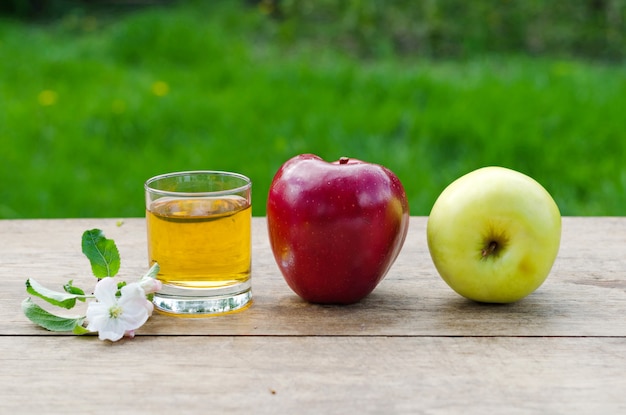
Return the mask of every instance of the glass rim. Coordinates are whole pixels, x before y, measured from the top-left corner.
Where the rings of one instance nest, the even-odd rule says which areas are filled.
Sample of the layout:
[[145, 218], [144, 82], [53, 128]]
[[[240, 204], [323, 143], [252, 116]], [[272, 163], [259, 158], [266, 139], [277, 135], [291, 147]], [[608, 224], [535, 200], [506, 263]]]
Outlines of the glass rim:
[[[151, 177], [144, 184], [145, 191], [162, 196], [191, 197], [214, 196], [219, 196], [228, 195], [245, 191], [251, 188], [252, 183], [249, 177], [242, 174], [234, 172], [214, 170], [193, 170], [189, 171], [183, 171], [166, 173]], [[227, 176], [243, 180], [245, 184], [241, 186], [226, 190], [191, 192], [164, 190], [158, 189], [151, 187], [151, 184], [157, 181], [169, 178], [184, 176], [190, 176], [192, 175], [206, 175]]]

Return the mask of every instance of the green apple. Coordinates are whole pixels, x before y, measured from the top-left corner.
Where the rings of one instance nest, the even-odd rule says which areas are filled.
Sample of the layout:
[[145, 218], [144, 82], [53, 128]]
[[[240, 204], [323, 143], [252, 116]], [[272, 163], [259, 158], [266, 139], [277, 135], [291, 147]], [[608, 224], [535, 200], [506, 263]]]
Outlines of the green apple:
[[479, 302], [508, 303], [522, 299], [537, 289], [547, 278], [558, 253], [561, 235], [561, 217], [559, 209], [550, 194], [535, 180], [519, 172], [501, 167], [485, 167], [466, 174], [449, 185], [437, 199], [431, 211], [427, 225], [427, 241], [431, 257], [437, 270], [444, 281], [460, 295]]

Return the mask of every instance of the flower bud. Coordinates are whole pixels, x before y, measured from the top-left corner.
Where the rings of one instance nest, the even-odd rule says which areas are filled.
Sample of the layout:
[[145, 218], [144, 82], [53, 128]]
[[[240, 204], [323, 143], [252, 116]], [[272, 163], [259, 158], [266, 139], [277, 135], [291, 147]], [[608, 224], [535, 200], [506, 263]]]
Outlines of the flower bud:
[[139, 282], [140, 287], [143, 289], [146, 295], [157, 292], [157, 291], [161, 290], [162, 286], [162, 283], [158, 279], [150, 277], [143, 277]]

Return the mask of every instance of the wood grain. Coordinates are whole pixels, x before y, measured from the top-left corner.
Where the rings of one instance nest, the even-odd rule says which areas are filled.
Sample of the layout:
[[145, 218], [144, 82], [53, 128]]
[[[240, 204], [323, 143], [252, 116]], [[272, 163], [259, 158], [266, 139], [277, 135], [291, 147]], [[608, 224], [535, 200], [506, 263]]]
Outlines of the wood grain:
[[0, 413], [178, 414], [250, 412], [259, 414], [326, 413], [406, 414], [489, 413], [525, 414], [626, 413], [626, 218], [564, 218], [561, 250], [548, 280], [539, 290], [518, 303], [502, 306], [480, 305], [459, 297], [438, 276], [430, 260], [425, 239], [426, 218], [413, 216], [405, 246], [386, 279], [363, 302], [350, 306], [321, 306], [304, 303], [286, 286], [270, 253], [265, 218], [253, 219], [253, 307], [243, 312], [219, 317], [185, 319], [156, 314], [135, 338], [113, 343], [101, 342], [94, 336], [55, 335], [33, 325], [21, 314], [20, 303], [26, 296], [24, 282], [29, 276], [54, 289], [71, 279], [81, 286], [92, 287], [95, 282], [79, 246], [83, 230], [99, 228], [116, 241], [122, 257], [121, 277], [131, 280], [148, 270], [144, 219], [125, 219], [120, 227], [117, 219], [7, 220], [0, 222]]
[[123, 413], [144, 414], [167, 413], [341, 414], [350, 413], [379, 414], [473, 414], [496, 413], [519, 414], [617, 414], [626, 412], [625, 388], [626, 342], [623, 338], [399, 337], [313, 337], [149, 336], [113, 344], [81, 338], [28, 337], [0, 337], [0, 409], [6, 414], [77, 413]]
[[[237, 314], [199, 319], [185, 319], [156, 315], [140, 330], [139, 335], [273, 335], [446, 336], [626, 336], [626, 218], [564, 218], [561, 250], [549, 278], [536, 292], [520, 302], [509, 305], [482, 305], [460, 298], [438, 276], [429, 256], [425, 239], [426, 217], [412, 217], [408, 237], [402, 252], [388, 275], [372, 294], [360, 303], [349, 306], [319, 306], [302, 302], [286, 285], [271, 255], [264, 218], [253, 218], [253, 281], [254, 303], [250, 309]], [[126, 219], [119, 227], [116, 219], [103, 219], [0, 221], [0, 330], [0, 334], [17, 335], [50, 335], [34, 326], [20, 312], [20, 301], [26, 297], [24, 282], [29, 276], [52, 288], [58, 288], [70, 279], [91, 288], [95, 281], [90, 275], [89, 264], [80, 251], [80, 238], [85, 229], [100, 228], [118, 244], [123, 263], [120, 274], [130, 280], [147, 270], [145, 225], [143, 219]]]

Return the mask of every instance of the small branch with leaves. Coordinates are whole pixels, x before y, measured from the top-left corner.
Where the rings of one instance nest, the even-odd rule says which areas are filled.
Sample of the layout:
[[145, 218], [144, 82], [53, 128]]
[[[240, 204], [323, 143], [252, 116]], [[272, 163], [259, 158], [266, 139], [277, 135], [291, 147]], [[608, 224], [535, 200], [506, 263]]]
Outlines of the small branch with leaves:
[[49, 289], [31, 278], [26, 280], [26, 290], [28, 294], [39, 298], [54, 306], [68, 310], [74, 308], [78, 302], [88, 302], [86, 314], [78, 316], [64, 316], [51, 313], [37, 304], [29, 297], [22, 302], [22, 309], [27, 318], [36, 324], [50, 331], [59, 332], [70, 332], [79, 335], [97, 331], [101, 340], [117, 341], [125, 336], [133, 337], [136, 330], [144, 324], [153, 312], [152, 297], [153, 293], [161, 289], [161, 283], [156, 278], [159, 268], [156, 262], [139, 281], [128, 284], [124, 281], [117, 282], [113, 279], [120, 269], [121, 261], [118, 249], [114, 241], [106, 238], [103, 232], [97, 228], [83, 232], [82, 238], [82, 252], [90, 261], [92, 272], [97, 279], [93, 294], [85, 294], [84, 290], [74, 285], [73, 280], [68, 281], [63, 287], [62, 292]]

